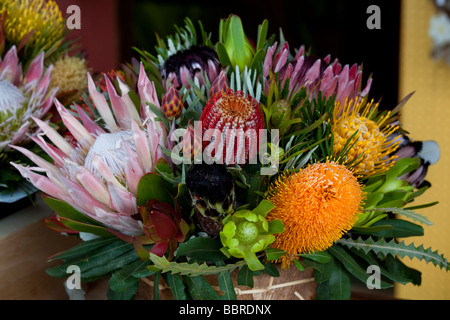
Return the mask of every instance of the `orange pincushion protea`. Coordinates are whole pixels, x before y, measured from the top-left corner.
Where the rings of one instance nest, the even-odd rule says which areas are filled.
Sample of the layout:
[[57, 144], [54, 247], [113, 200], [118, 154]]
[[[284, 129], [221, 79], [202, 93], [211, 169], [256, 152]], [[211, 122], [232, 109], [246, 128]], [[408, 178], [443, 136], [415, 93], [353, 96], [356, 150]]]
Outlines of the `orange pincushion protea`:
[[282, 267], [287, 267], [298, 254], [325, 250], [342, 237], [344, 233], [350, 229], [356, 221], [362, 198], [362, 192], [361, 187], [356, 178], [349, 169], [342, 165], [327, 161], [326, 163], [318, 163], [310, 165], [302, 171], [291, 175], [283, 174], [278, 179], [269, 189], [269, 200], [276, 206], [267, 216], [268, 221], [279, 219], [284, 223], [285, 231], [277, 235], [272, 247], [284, 250], [287, 254], [281, 257]]

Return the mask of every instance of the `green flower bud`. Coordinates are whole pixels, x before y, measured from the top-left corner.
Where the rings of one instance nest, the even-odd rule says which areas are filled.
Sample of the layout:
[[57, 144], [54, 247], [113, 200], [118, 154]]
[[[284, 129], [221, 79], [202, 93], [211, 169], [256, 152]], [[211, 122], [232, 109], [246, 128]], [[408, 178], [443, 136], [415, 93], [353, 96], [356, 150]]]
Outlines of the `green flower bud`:
[[245, 221], [238, 223], [236, 233], [236, 237], [242, 244], [246, 244], [250, 243], [256, 239], [258, 235], [258, 230], [257, 226], [253, 223], [246, 221]]
[[243, 27], [241, 20], [238, 16], [232, 15], [229, 20], [228, 28], [224, 45], [231, 63], [233, 67], [239, 66], [240, 72], [244, 70], [245, 66], [250, 66], [255, 52], [251, 44], [248, 40], [244, 32]]
[[273, 234], [283, 232], [284, 226], [280, 220], [276, 220], [269, 223], [265, 218], [266, 214], [273, 209], [273, 204], [267, 200], [263, 200], [253, 211], [245, 210], [238, 211], [233, 214], [226, 217], [223, 221], [224, 225], [223, 229], [220, 233], [220, 237], [223, 247], [221, 250], [227, 257], [243, 258], [247, 263], [250, 269], [254, 271], [264, 269], [264, 267], [255, 254], [265, 249], [276, 240]]

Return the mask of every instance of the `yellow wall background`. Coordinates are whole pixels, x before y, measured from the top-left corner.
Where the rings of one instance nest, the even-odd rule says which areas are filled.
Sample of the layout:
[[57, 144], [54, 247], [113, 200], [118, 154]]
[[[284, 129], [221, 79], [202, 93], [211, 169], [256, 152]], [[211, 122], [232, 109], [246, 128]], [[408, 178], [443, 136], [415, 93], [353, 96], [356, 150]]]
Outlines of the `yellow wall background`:
[[[402, 0], [400, 59], [400, 74], [399, 93], [401, 98], [414, 91], [416, 92], [405, 106], [402, 113], [402, 121], [405, 129], [409, 131], [412, 139], [417, 140], [436, 140], [441, 147], [441, 157], [438, 163], [430, 167], [427, 179], [433, 186], [423, 196], [418, 199], [417, 204], [439, 201], [438, 205], [418, 211], [430, 219], [435, 224], [425, 228], [425, 237], [404, 239], [406, 243], [412, 242], [436, 249], [450, 260], [450, 123], [450, 66], [442, 61], [436, 61], [431, 58], [432, 42], [428, 35], [429, 21], [435, 10], [432, 0]], [[422, 285], [419, 287], [411, 285], [396, 285], [395, 290], [396, 297], [403, 299], [424, 299], [445, 300], [450, 299], [450, 273], [424, 261], [412, 260], [405, 258], [404, 263], [422, 272]]]

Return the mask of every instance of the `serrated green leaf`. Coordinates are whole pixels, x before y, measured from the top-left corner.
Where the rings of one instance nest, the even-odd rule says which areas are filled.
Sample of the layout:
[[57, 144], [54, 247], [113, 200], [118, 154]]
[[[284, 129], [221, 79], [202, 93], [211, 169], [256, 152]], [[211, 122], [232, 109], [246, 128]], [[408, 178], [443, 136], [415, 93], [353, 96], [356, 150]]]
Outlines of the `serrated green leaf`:
[[173, 274], [188, 275], [193, 276], [202, 275], [217, 274], [221, 272], [228, 271], [230, 272], [237, 268], [242, 268], [246, 264], [245, 261], [240, 261], [234, 264], [229, 264], [225, 266], [218, 267], [214, 266], [209, 266], [205, 263], [200, 264], [196, 263], [179, 263], [172, 261], [168, 261], [164, 256], [160, 257], [150, 252], [150, 258], [154, 264], [148, 267], [154, 270], [161, 270], [162, 273], [168, 272], [172, 272]]
[[388, 256], [388, 255], [404, 257], [406, 256], [411, 259], [416, 258], [419, 260], [423, 260], [428, 263], [432, 263], [433, 265], [438, 266], [442, 269], [448, 270], [449, 267], [447, 259], [436, 251], [432, 251], [431, 248], [425, 249], [422, 245], [415, 247], [413, 243], [406, 245], [404, 241], [398, 243], [393, 239], [388, 242], [382, 238], [375, 240], [370, 237], [364, 241], [362, 238], [354, 239], [341, 239], [336, 242], [349, 248], [355, 248], [359, 250], [362, 250], [366, 253], [373, 252], [378, 255]]

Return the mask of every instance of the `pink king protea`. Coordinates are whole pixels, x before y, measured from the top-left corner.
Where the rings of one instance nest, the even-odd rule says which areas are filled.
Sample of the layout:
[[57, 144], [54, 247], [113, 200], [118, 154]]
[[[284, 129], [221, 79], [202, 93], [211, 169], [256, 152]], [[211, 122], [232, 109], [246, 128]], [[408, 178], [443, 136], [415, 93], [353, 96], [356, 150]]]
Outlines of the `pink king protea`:
[[17, 144], [24, 145], [32, 140], [28, 138], [37, 135], [37, 127], [34, 123], [31, 118], [41, 119], [47, 114], [53, 103], [52, 99], [58, 89], [49, 90], [49, 84], [51, 79], [52, 65], [45, 69], [43, 64], [44, 60], [44, 52], [37, 56], [31, 63], [25, 74], [18, 57], [16, 48], [14, 45], [5, 55], [2, 61], [0, 57], [0, 154], [13, 150], [8, 147], [11, 144]]
[[117, 93], [109, 79], [105, 77], [110, 104], [102, 93], [98, 92], [90, 75], [88, 73], [88, 87], [91, 98], [100, 114], [105, 125], [102, 127], [88, 117], [80, 107], [76, 106], [81, 122], [55, 99], [56, 107], [65, 125], [74, 138], [75, 146], [69, 143], [47, 123], [37, 118], [33, 118], [45, 135], [54, 145], [49, 144], [42, 135], [32, 138], [53, 160], [52, 164], [24, 148], [17, 146], [11, 146], [20, 151], [32, 160], [38, 167], [25, 167], [13, 164], [20, 172], [26, 178], [36, 187], [52, 197], [67, 203], [80, 212], [99, 222], [108, 228], [127, 235], [138, 236], [144, 235], [142, 221], [135, 217], [139, 216], [136, 201], [137, 187], [142, 176], [149, 172], [154, 172], [156, 163], [162, 158], [160, 144], [164, 144], [167, 134], [165, 127], [155, 120], [155, 115], [149, 110], [146, 101], [160, 108], [154, 85], [148, 78], [141, 65], [138, 86], [141, 103], [141, 115], [128, 94], [129, 88], [117, 78], [121, 91], [121, 96]]

